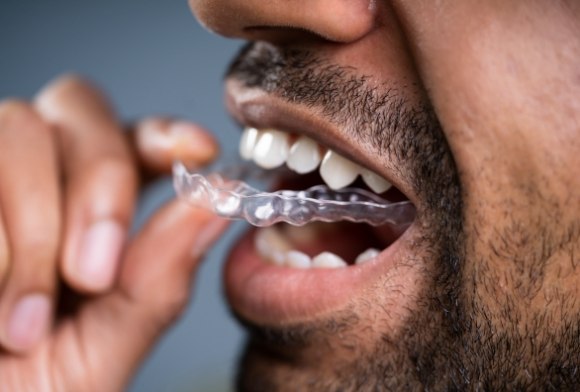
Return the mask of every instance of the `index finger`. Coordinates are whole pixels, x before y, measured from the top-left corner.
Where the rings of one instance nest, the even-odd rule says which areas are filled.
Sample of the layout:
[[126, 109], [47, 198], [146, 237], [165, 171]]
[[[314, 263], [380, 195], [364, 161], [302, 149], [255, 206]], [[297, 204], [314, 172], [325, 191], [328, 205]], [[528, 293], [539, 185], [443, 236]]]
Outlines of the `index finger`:
[[52, 83], [39, 94], [36, 100], [36, 108], [46, 120], [53, 124], [58, 135], [65, 183], [65, 226], [61, 270], [66, 281], [76, 289], [88, 292], [104, 292], [113, 285], [128, 229], [133, 216], [138, 180], [132, 156], [123, 135], [121, 126], [103, 94], [89, 83], [75, 76], [67, 76]]

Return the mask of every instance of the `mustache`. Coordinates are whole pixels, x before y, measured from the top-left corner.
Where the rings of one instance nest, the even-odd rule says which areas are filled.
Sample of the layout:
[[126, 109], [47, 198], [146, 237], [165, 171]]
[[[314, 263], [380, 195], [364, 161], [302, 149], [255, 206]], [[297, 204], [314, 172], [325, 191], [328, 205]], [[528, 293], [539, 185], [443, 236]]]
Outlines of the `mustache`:
[[[427, 98], [412, 104], [404, 95], [409, 92], [405, 86], [397, 86], [396, 81], [381, 87], [368, 84], [369, 77], [361, 74], [354, 68], [335, 64], [311, 51], [302, 49], [278, 47], [262, 42], [248, 44], [242, 48], [227, 70], [225, 78], [233, 78], [249, 88], [258, 88], [294, 103], [315, 108], [352, 137], [370, 145], [380, 156], [387, 157], [395, 163], [400, 175], [410, 182], [427, 207], [439, 208], [442, 203], [450, 208], [456, 208], [456, 213], [461, 205], [457, 171], [449, 148], [440, 124]], [[421, 92], [420, 96], [427, 96]]]
[[[390, 153], [389, 148], [397, 130], [405, 129], [411, 122], [407, 101], [392, 87], [386, 87], [381, 90], [367, 86], [367, 76], [357, 74], [356, 69], [331, 63], [326, 59], [306, 50], [275, 47], [266, 43], [261, 42], [247, 44], [237, 56], [227, 71], [226, 78], [235, 78], [249, 88], [258, 88], [287, 100], [293, 103], [321, 109], [322, 114], [345, 130], [353, 129], [356, 137], [367, 139], [382, 153]], [[416, 111], [413, 116], [418, 117], [420, 113]]]

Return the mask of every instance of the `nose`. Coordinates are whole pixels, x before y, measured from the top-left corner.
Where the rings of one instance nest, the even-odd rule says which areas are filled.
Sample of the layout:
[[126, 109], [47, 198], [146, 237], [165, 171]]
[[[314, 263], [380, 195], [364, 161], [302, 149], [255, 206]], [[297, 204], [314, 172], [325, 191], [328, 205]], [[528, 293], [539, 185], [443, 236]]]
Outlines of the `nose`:
[[252, 40], [279, 41], [302, 35], [314, 35], [330, 41], [341, 42], [351, 42], [363, 37], [375, 27], [377, 0], [189, 0], [190, 7], [196, 16], [205, 27], [221, 35]]

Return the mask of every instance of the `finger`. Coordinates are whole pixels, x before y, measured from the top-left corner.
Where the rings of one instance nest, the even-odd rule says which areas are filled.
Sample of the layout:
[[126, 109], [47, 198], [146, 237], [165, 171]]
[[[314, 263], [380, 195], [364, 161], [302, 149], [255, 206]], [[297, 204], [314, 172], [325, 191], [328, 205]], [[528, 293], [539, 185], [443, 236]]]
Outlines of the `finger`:
[[[130, 376], [132, 371], [143, 358], [159, 336], [177, 317], [185, 305], [189, 296], [192, 277], [202, 256], [226, 228], [227, 222], [204, 211], [194, 209], [178, 201], [173, 201], [159, 211], [129, 245], [119, 282], [118, 289], [94, 302], [86, 308], [80, 325], [83, 336], [100, 336], [98, 340], [91, 341], [86, 348], [88, 355], [95, 364], [107, 363], [110, 358], [115, 358], [118, 365], [113, 376], [118, 381], [116, 387], [120, 387]], [[102, 377], [111, 380], [110, 367], [102, 368], [94, 365], [96, 371], [108, 372]]]
[[0, 243], [4, 237], [8, 241], [10, 260], [9, 270], [0, 300], [0, 342], [6, 349], [21, 352], [33, 348], [44, 336], [50, 325], [56, 281], [57, 257], [61, 227], [60, 212], [59, 176], [56, 149], [51, 130], [28, 104], [16, 102], [6, 102], [0, 106], [0, 145], [2, 149], [0, 156], [0, 205], [4, 236], [0, 232]]
[[[219, 218], [207, 211], [193, 208], [181, 201], [175, 200], [158, 213], [134, 241], [128, 251], [126, 266], [121, 277], [120, 289], [133, 300], [132, 306], [142, 307], [141, 312], [148, 313], [148, 317], [164, 320], [173, 318], [188, 298], [191, 277], [203, 255], [228, 226], [229, 221]], [[172, 244], [163, 250], [163, 245]], [[155, 290], [150, 289], [154, 286]]]
[[129, 226], [132, 219], [137, 189], [137, 178], [134, 162], [115, 115], [104, 96], [92, 85], [74, 76], [67, 76], [54, 81], [40, 93], [36, 100], [36, 106], [42, 116], [53, 124], [58, 133], [66, 184], [65, 197], [65, 231], [61, 267], [64, 278], [70, 285], [78, 290], [93, 293], [104, 292], [113, 286]]
[[218, 143], [209, 131], [199, 125], [182, 120], [177, 120], [161, 117], [151, 117], [137, 123], [133, 131], [127, 134], [134, 139], [132, 143], [141, 166], [145, 169], [146, 177], [156, 176], [170, 171], [174, 161], [179, 160], [188, 166], [203, 166], [215, 159], [219, 152]]

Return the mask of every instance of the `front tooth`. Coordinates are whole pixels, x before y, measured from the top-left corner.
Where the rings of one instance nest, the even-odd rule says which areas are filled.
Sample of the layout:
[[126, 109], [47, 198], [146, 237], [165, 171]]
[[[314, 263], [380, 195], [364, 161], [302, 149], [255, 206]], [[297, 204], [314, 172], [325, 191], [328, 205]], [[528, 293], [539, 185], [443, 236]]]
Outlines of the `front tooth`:
[[311, 268], [312, 264], [311, 257], [306, 254], [302, 252], [293, 250], [286, 253], [285, 258], [285, 265], [292, 268], [306, 269]]
[[250, 127], [246, 127], [243, 132], [241, 138], [239, 147], [239, 151], [240, 155], [243, 159], [248, 160], [252, 159], [253, 155], [253, 151], [260, 135], [260, 131], [255, 128]]
[[342, 268], [347, 266], [347, 263], [343, 259], [336, 255], [330, 252], [323, 252], [313, 258], [312, 262], [312, 266], [316, 268]]
[[361, 175], [364, 181], [374, 192], [379, 194], [384, 192], [391, 188], [392, 185], [386, 180], [380, 176], [373, 172], [369, 170], [363, 170]]
[[254, 240], [254, 245], [258, 253], [262, 258], [275, 264], [282, 265], [284, 261], [284, 254], [291, 250], [291, 246], [278, 231], [275, 227], [269, 227], [257, 230]]
[[309, 173], [317, 168], [321, 161], [321, 156], [318, 144], [311, 139], [305, 136], [300, 136], [292, 145], [290, 149], [287, 161], [287, 166], [291, 169], [300, 174]]
[[253, 150], [253, 158], [256, 164], [265, 169], [273, 169], [283, 164], [287, 159], [289, 151], [289, 135], [283, 132], [272, 130], [264, 130], [259, 133], [261, 133]]
[[343, 157], [332, 150], [328, 150], [324, 157], [320, 167], [320, 175], [329, 187], [336, 190], [349, 185], [354, 181], [361, 170], [360, 166], [353, 162]]
[[355, 264], [361, 264], [374, 258], [379, 255], [380, 251], [376, 249], [372, 248], [369, 248], [357, 256], [356, 261], [355, 259]]

